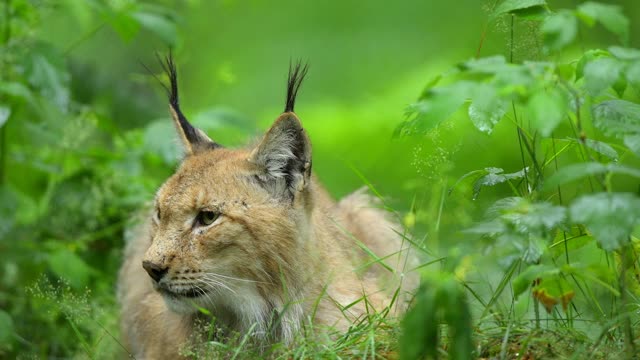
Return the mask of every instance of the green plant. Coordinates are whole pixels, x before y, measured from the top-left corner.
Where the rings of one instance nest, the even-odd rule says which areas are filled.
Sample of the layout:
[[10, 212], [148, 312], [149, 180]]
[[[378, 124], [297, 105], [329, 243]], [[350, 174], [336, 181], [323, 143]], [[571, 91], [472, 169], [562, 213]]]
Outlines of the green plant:
[[[594, 353], [606, 335], [614, 352], [623, 350], [627, 359], [637, 355], [634, 330], [639, 319], [634, 311], [637, 307], [637, 240], [633, 235], [640, 222], [640, 198], [637, 193], [640, 128], [640, 50], [617, 45], [608, 48], [584, 51], [574, 60], [566, 62], [560, 60], [572, 55], [580, 26], [591, 27], [598, 24], [615, 35], [622, 46], [629, 42], [629, 22], [617, 6], [587, 1], [575, 9], [551, 11], [546, 1], [507, 0], [495, 2], [490, 17], [493, 21], [506, 18], [510, 25], [511, 42], [508, 56], [480, 57], [460, 63], [454, 68], [430, 81], [418, 100], [407, 109], [407, 119], [396, 130], [396, 136], [423, 135], [457, 115], [462, 107], [478, 131], [488, 134], [503, 120], [513, 127], [520, 150], [522, 168], [507, 175], [502, 168], [487, 168], [470, 172], [457, 181], [454, 187], [462, 183], [473, 182], [473, 197], [477, 198], [484, 187], [508, 184], [513, 194], [497, 201], [486, 210], [485, 219], [462, 233], [470, 241], [479, 235], [492, 259], [497, 259], [503, 274], [489, 295], [480, 288], [488, 285], [485, 281], [459, 279], [483, 308], [474, 324], [478, 334], [492, 333], [502, 338], [500, 350], [495, 352], [502, 358], [508, 356], [509, 345], [521, 336], [514, 329], [572, 329], [591, 339], [580, 351]], [[542, 40], [543, 60], [514, 62], [513, 37], [516, 20], [536, 23]], [[424, 318], [407, 320], [403, 331], [413, 335], [422, 326], [437, 335], [440, 322], [431, 315], [443, 306], [432, 300], [439, 290], [437, 286], [417, 298], [416, 310]], [[483, 356], [492, 351], [474, 348], [468, 341], [453, 338], [451, 342], [453, 358], [466, 358], [472, 354]], [[437, 357], [438, 339], [434, 336], [431, 341], [424, 341], [422, 353]], [[448, 325], [460, 328], [470, 320], [444, 317]], [[487, 258], [476, 257], [477, 267], [488, 266]], [[519, 357], [531, 350], [524, 341]], [[457, 311], [467, 312], [467, 304], [459, 303]], [[540, 311], [540, 303], [548, 314], [546, 323]]]

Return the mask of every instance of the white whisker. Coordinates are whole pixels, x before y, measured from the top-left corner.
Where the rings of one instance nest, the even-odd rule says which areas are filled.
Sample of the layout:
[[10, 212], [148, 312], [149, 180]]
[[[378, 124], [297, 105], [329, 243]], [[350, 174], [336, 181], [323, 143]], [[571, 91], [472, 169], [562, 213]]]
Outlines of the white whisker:
[[236, 291], [234, 290], [226, 284], [220, 279], [215, 277], [211, 275], [213, 274], [205, 274], [203, 278], [207, 280], [213, 284], [226, 289], [236, 294]]
[[212, 275], [216, 277], [224, 278], [232, 280], [242, 281], [242, 282], [261, 283], [267, 283], [260, 281], [247, 279], [234, 277], [217, 273], [210, 272], [206, 274]]

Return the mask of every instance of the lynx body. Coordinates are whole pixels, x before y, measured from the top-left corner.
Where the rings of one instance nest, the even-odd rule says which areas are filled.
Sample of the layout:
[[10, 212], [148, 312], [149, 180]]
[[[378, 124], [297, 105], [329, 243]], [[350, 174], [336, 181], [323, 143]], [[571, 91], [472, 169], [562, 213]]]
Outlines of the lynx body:
[[[364, 191], [358, 191], [335, 204], [311, 173], [311, 143], [293, 110], [296, 95], [307, 68], [297, 66], [290, 72], [285, 110], [257, 146], [244, 149], [225, 149], [189, 124], [178, 106], [176, 70], [170, 56], [165, 65], [171, 81], [169, 90], [171, 111], [186, 154], [177, 171], [158, 190], [151, 216], [140, 225], [128, 241], [120, 274], [118, 294], [121, 305], [121, 328], [128, 351], [137, 358], [155, 359], [176, 358], [184, 345], [193, 340], [204, 308], [216, 318], [216, 323], [230, 332], [248, 333], [254, 341], [264, 344], [278, 341], [291, 344], [304, 325], [309, 323], [343, 330], [368, 311], [380, 311], [390, 305], [392, 294], [401, 284], [401, 270], [406, 253], [401, 250], [402, 240], [393, 229], [399, 229]], [[378, 264], [356, 271], [359, 266], [373, 260], [359, 247], [359, 242], [381, 257], [396, 271], [392, 272]], [[404, 279], [403, 291], [415, 287], [415, 280]]]

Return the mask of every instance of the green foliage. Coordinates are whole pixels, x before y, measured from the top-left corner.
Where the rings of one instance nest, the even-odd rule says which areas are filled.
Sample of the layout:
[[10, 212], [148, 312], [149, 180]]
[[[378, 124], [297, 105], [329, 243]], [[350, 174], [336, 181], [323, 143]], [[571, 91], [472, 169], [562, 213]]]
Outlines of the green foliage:
[[619, 250], [630, 241], [630, 237], [633, 230], [640, 220], [640, 198], [634, 194], [626, 193], [598, 193], [591, 195], [585, 195], [575, 200], [570, 207], [570, 216], [574, 222], [584, 224], [605, 251]]
[[[505, 313], [497, 306], [502, 299], [510, 309], [521, 307], [525, 314], [533, 312], [535, 328], [541, 327], [539, 304], [555, 319], [565, 318], [570, 327], [575, 319], [598, 322], [602, 313], [617, 313], [625, 330], [617, 334], [625, 343], [627, 357], [632, 358], [635, 351], [631, 315], [620, 305], [629, 306], [627, 295], [629, 287], [637, 289], [636, 281], [623, 276], [626, 265], [602, 266], [602, 256], [609, 258], [614, 254], [637, 259], [633, 248], [640, 223], [640, 198], [636, 192], [640, 171], [636, 157], [640, 155], [640, 92], [637, 86], [640, 49], [619, 46], [583, 51], [580, 56], [566, 63], [557, 61], [575, 45], [581, 26], [591, 27], [597, 23], [617, 37], [621, 44], [627, 46], [629, 39], [629, 22], [618, 6], [592, 2], [581, 3], [576, 9], [551, 11], [545, 1], [506, 1], [498, 2], [491, 16], [495, 19], [505, 15], [511, 18], [511, 37], [518, 17], [537, 22], [543, 41], [544, 53], [555, 55], [551, 58], [514, 62], [502, 56], [477, 57], [460, 64], [431, 81], [416, 103], [407, 108], [407, 119], [396, 128], [396, 136], [423, 135], [462, 117], [458, 109], [464, 108], [474, 128], [489, 135], [502, 126], [515, 127], [523, 170], [508, 174], [501, 168], [493, 167], [470, 171], [455, 182], [454, 188], [472, 182], [472, 198], [477, 200], [480, 189], [508, 184], [512, 195], [498, 200], [487, 209], [484, 220], [463, 231], [463, 236], [469, 240], [480, 238], [485, 244], [489, 258], [499, 259], [502, 271], [501, 280], [487, 302], [482, 297], [482, 285], [466, 283], [470, 293], [484, 308], [476, 325], [482, 329], [489, 320], [507, 328], [506, 333], [498, 335], [502, 338], [500, 358], [508, 352], [509, 328], [519, 321], [528, 327], [521, 314]], [[407, 358], [438, 357], [437, 349], [414, 347], [410, 343], [439, 343], [438, 329], [418, 330], [420, 317], [443, 324], [445, 320], [435, 318], [438, 287], [433, 284], [426, 294], [418, 294], [415, 307], [404, 321], [405, 333], [417, 338], [406, 340]], [[603, 302], [602, 292], [612, 295], [620, 302]], [[521, 299], [528, 290], [533, 306], [525, 306]], [[605, 333], [615, 325], [599, 323]], [[512, 298], [504, 296], [503, 290], [512, 288]], [[466, 313], [467, 304], [459, 305], [459, 312]], [[475, 262], [484, 265], [488, 260], [479, 257]], [[445, 271], [435, 276], [446, 279], [449, 274]], [[599, 289], [592, 289], [589, 283], [601, 285]], [[614, 287], [609, 284], [616, 278], [620, 279]], [[537, 9], [534, 17], [526, 10]], [[469, 343], [466, 353], [474, 351]], [[555, 308], [562, 305], [563, 315]], [[455, 311], [451, 302], [447, 311]], [[594, 314], [585, 308], [597, 309]]]
[[[634, 358], [634, 341], [638, 331], [638, 261], [640, 218], [640, 48], [632, 27], [640, 8], [634, 1], [576, 3], [574, 9], [557, 9], [555, 2], [540, 0], [485, 0], [487, 15], [481, 21], [476, 3], [453, 8], [445, 2], [415, 2], [408, 5], [374, 2], [365, 10], [358, 4], [303, 5], [296, 3], [296, 17], [289, 15], [293, 4], [220, 2], [52, 1], [9, 0], [0, 4], [0, 334], [0, 357], [117, 358], [127, 354], [119, 340], [115, 280], [126, 232], [181, 156], [157, 81], [136, 64], [138, 57], [153, 70], [153, 51], [174, 50], [179, 56], [185, 109], [193, 123], [225, 144], [243, 143], [281, 107], [269, 81], [281, 81], [289, 57], [308, 58], [313, 67], [300, 109], [314, 144], [314, 169], [335, 196], [363, 185], [376, 186], [387, 208], [395, 208], [405, 221], [404, 237], [418, 248], [423, 282], [400, 325], [384, 311], [363, 317], [346, 332], [318, 342], [319, 330], [310, 325], [293, 348], [276, 344], [266, 355], [273, 358], [493, 358], [608, 358]], [[245, 333], [227, 342], [207, 341], [203, 349], [183, 349], [188, 357], [256, 358]], [[430, 79], [388, 142], [395, 116], [425, 79]], [[424, 34], [425, 24], [440, 31]], [[469, 41], [479, 41], [478, 49], [469, 49]], [[447, 63], [449, 70], [434, 76]], [[476, 34], [484, 22], [486, 33]], [[353, 64], [346, 59], [368, 59]]]
[[464, 272], [464, 260], [461, 264], [450, 266], [450, 270], [445, 274], [441, 273], [432, 277], [427, 276], [416, 293], [415, 305], [404, 318], [403, 323], [404, 332], [400, 339], [400, 359], [439, 358], [439, 348], [442, 344], [442, 338], [440, 324], [446, 324], [449, 341], [449, 355], [455, 359], [472, 359], [472, 351], [473, 347], [471, 315], [464, 290], [456, 278], [455, 273]]

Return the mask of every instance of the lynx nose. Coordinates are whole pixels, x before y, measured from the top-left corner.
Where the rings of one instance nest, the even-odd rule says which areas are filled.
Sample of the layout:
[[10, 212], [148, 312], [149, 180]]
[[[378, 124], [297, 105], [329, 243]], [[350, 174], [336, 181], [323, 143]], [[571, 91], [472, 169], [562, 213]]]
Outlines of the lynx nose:
[[146, 260], [142, 263], [143, 268], [147, 271], [147, 272], [151, 278], [157, 282], [159, 282], [164, 275], [168, 272], [168, 267], [162, 267], [150, 261]]

